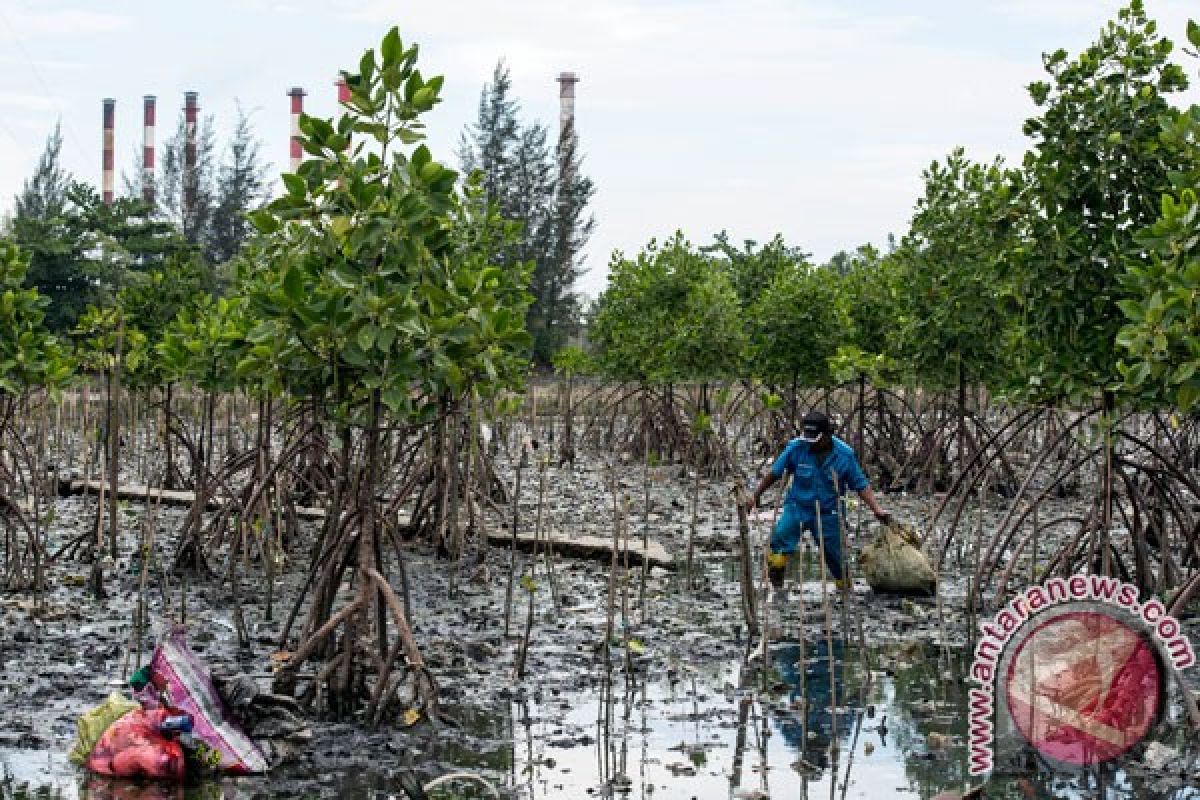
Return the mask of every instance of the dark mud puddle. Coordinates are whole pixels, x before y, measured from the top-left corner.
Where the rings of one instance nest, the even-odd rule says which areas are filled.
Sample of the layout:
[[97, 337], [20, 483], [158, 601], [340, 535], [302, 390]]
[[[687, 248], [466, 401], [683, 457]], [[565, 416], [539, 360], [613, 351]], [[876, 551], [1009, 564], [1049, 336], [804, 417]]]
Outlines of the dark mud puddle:
[[[270, 777], [232, 780], [190, 788], [100, 782], [76, 772], [58, 751], [0, 748], [0, 798], [87, 798], [93, 800], [204, 800], [289, 797], [338, 797], [359, 800], [407, 799], [398, 778], [404, 761], [436, 762], [443, 770], [471, 769], [495, 784], [503, 797], [542, 800], [591, 798], [776, 800], [780, 798], [929, 798], [942, 790], [961, 790], [967, 781], [962, 653], [929, 652], [916, 645], [866, 652], [833, 641], [832, 673], [827, 642], [823, 639], [803, 648], [797, 641], [773, 646], [768, 670], [745, 671], [736, 662], [705, 670], [681, 664], [628, 682], [622, 674], [580, 674], [573, 689], [542, 689], [534, 684], [493, 709], [478, 709], [462, 717], [463, 730], [430, 742], [425, 752], [381, 753], [368, 768], [313, 774], [313, 766], [291, 766]], [[1200, 788], [1158, 783], [1119, 771], [1058, 776], [1035, 769], [1021, 778], [989, 781], [987, 798], [1049, 797], [1174, 800], [1200, 799]], [[461, 784], [431, 791], [430, 798], [476, 798], [493, 796], [482, 788]]]

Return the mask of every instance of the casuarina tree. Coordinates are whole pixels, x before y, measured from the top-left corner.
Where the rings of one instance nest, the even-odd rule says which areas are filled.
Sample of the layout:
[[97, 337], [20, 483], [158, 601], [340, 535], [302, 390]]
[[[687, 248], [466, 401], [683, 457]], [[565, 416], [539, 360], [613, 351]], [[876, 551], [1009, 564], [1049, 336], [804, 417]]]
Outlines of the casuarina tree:
[[527, 326], [533, 338], [533, 356], [538, 363], [548, 365], [554, 353], [580, 328], [580, 302], [574, 287], [582, 271], [581, 253], [595, 225], [586, 208], [595, 192], [593, 182], [583, 174], [578, 138], [572, 126], [561, 131], [556, 147], [550, 148], [548, 130], [538, 122], [521, 123], [519, 103], [511, 97], [512, 80], [503, 62], [496, 65], [491, 82], [481, 92], [477, 119], [461, 137], [459, 157], [465, 171], [480, 170], [485, 197], [496, 204], [503, 218], [520, 224], [520, 234], [495, 259], [501, 265], [532, 264], [530, 290], [534, 298], [528, 312]]

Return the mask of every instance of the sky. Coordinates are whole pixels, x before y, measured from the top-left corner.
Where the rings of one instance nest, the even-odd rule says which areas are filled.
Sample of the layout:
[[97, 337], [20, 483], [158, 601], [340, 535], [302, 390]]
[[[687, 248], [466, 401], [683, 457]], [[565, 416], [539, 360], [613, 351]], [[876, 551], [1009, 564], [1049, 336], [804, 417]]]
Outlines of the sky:
[[[221, 142], [241, 108], [249, 113], [274, 179], [288, 165], [288, 87], [304, 87], [308, 114], [336, 114], [335, 78], [396, 24], [405, 42], [418, 42], [423, 75], [445, 75], [444, 100], [429, 117], [429, 144], [436, 158], [455, 166], [458, 138], [476, 114], [480, 91], [500, 58], [509, 67], [523, 119], [558, 128], [558, 72], [578, 72], [576, 123], [586, 171], [598, 188], [592, 207], [596, 222], [578, 289], [593, 296], [603, 290], [612, 253], [634, 254], [650, 240], [681, 230], [698, 245], [724, 229], [734, 241], [766, 241], [777, 233], [822, 261], [837, 251], [902, 235], [921, 187], [921, 170], [961, 145], [973, 159], [1018, 161], [1028, 145], [1020, 126], [1035, 111], [1024, 86], [1042, 77], [1041, 54], [1063, 47], [1073, 54], [1090, 44], [1121, 4], [1107, 0], [908, 0], [516, 0], [205, 0], [0, 0], [0, 215], [7, 213], [58, 119], [63, 124], [63, 165], [78, 178], [100, 185], [102, 98], [115, 97], [117, 186], [132, 169], [142, 134], [142, 95], [158, 96], [158, 143], [174, 130], [186, 90], [198, 91], [202, 115], [211, 115]], [[1183, 44], [1186, 19], [1200, 16], [1195, 0], [1146, 0], [1147, 10], [1165, 36]], [[1177, 52], [1192, 78], [1200, 71], [1200, 61]]]

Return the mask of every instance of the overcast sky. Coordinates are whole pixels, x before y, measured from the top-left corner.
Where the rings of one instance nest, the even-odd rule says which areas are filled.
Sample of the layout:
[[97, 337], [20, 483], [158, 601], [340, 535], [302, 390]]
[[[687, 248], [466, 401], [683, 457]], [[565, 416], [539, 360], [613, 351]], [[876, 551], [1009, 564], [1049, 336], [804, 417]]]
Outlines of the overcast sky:
[[[275, 176], [287, 164], [288, 86], [305, 87], [309, 114], [335, 113], [334, 77], [394, 25], [421, 47], [421, 71], [446, 76], [444, 99], [429, 118], [434, 155], [453, 164], [459, 133], [474, 116], [481, 88], [500, 57], [507, 61], [525, 117], [557, 129], [557, 73], [577, 71], [577, 123], [587, 172], [598, 186], [593, 208], [597, 223], [581, 288], [592, 295], [601, 290], [612, 251], [636, 252], [647, 240], [681, 229], [698, 244], [725, 228], [734, 239], [766, 240], [776, 233], [820, 258], [904, 232], [925, 165], [961, 144], [974, 159], [1019, 158], [1026, 146], [1020, 125], [1034, 110], [1023, 87], [1041, 76], [1041, 54], [1064, 46], [1073, 54], [1089, 43], [1121, 4], [1104, 0], [992, 0], [986, 3], [866, 0], [435, 0], [170, 0], [0, 0], [0, 213], [6, 213], [57, 118], [64, 122], [63, 164], [79, 178], [100, 184], [102, 97], [116, 97], [118, 191], [141, 142], [141, 97], [153, 93], [159, 97], [159, 143], [173, 130], [185, 90], [199, 91], [202, 115], [212, 115], [222, 141], [239, 103], [249, 110]], [[1183, 0], [1146, 0], [1165, 35], [1182, 44], [1188, 13], [1200, 18], [1200, 4]], [[1192, 78], [1200, 64], [1186, 60]]]

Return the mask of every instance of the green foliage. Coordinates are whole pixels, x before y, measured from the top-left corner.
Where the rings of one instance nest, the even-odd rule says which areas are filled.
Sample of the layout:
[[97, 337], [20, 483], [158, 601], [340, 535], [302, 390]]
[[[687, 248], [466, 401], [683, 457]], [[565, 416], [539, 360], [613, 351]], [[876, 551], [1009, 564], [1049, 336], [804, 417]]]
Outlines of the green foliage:
[[47, 140], [46, 145], [32, 176], [24, 182], [22, 190], [14, 199], [14, 217], [18, 219], [48, 220], [60, 214], [67, 203], [67, 192], [72, 182], [71, 176], [62, 169], [60, 162], [62, 142], [61, 124], [57, 124]]
[[120, 346], [120, 361], [123, 373], [137, 374], [145, 368], [148, 355], [146, 336], [141, 331], [126, 325], [121, 308], [114, 306], [98, 307], [93, 305], [85, 311], [72, 333], [76, 340], [75, 357], [82, 369], [94, 372], [109, 372], [115, 368], [118, 362], [118, 343]]
[[[1119, 304], [1128, 321], [1116, 338], [1125, 356], [1120, 368], [1126, 389], [1147, 404], [1158, 406], [1172, 404], [1186, 414], [1200, 409], [1200, 231], [1200, 168], [1200, 106], [1194, 106], [1167, 123], [1163, 141], [1190, 154], [1191, 171], [1174, 175], [1177, 190], [1162, 197], [1160, 217], [1137, 238], [1148, 256], [1129, 259], [1124, 284], [1130, 296]], [[1200, 28], [1189, 26], [1189, 34], [1200, 40]]]
[[875, 385], [881, 386], [894, 381], [900, 373], [900, 367], [893, 358], [885, 354], [865, 352], [855, 345], [841, 345], [829, 360], [829, 368], [835, 382], [846, 382], [863, 377]]
[[266, 169], [260, 154], [260, 145], [246, 113], [239, 106], [238, 115], [224, 158], [217, 169], [214, 185], [214, 203], [204, 244], [205, 257], [213, 264], [229, 263], [254, 233], [247, 214], [261, 205], [267, 196]]
[[[156, 179], [156, 199], [159, 209], [188, 242], [202, 249], [209, 239], [215, 208], [218, 201], [215, 182], [218, 167], [216, 139], [211, 114], [198, 120], [194, 132], [195, 150], [193, 166], [189, 171], [186, 158], [187, 128], [185, 114], [181, 111], [173, 134], [165, 139], [160, 149], [160, 169]], [[137, 174], [141, 173], [141, 161], [138, 157]]]
[[153, 217], [150, 208], [140, 200], [125, 198], [106, 206], [90, 186], [76, 182], [67, 189], [65, 202], [43, 216], [16, 216], [12, 224], [12, 237], [29, 255], [29, 268], [25, 283], [50, 301], [46, 313], [46, 324], [53, 332], [64, 333], [74, 328], [84, 310], [91, 304], [111, 304], [117, 291], [128, 283], [132, 273], [157, 270], [171, 257], [187, 253], [191, 248], [169, 225]]
[[27, 265], [27, 256], [11, 241], [0, 239], [0, 394], [14, 395], [33, 387], [58, 388], [68, 379], [72, 367], [58, 343], [43, 325], [46, 302], [35, 289], [23, 287]]
[[781, 272], [790, 271], [794, 266], [809, 264], [809, 255], [798, 248], [788, 246], [778, 234], [768, 243], [760, 247], [752, 240], [745, 240], [740, 249], [731, 244], [727, 233], [723, 231], [716, 235], [714, 244], [702, 248], [703, 252], [714, 253], [723, 257], [742, 307], [747, 308], [753, 304]]
[[138, 387], [155, 386], [173, 378], [170, 368], [157, 356], [159, 346], [172, 323], [181, 312], [195, 307], [208, 305], [215, 288], [212, 271], [196, 252], [170, 256], [159, 268], [146, 273], [132, 273], [118, 295], [118, 303], [128, 327], [138, 331], [145, 339], [150, 356], [133, 369], [127, 363], [124, 381], [127, 385]]
[[552, 366], [557, 374], [568, 377], [583, 374], [587, 374], [595, 370], [595, 366], [590, 357], [581, 347], [570, 345], [557, 350], [552, 359]]
[[1081, 403], [1118, 382], [1116, 333], [1124, 320], [1118, 304], [1126, 295], [1120, 280], [1126, 260], [1140, 256], [1135, 235], [1158, 218], [1160, 195], [1170, 187], [1169, 174], [1182, 167], [1160, 139], [1159, 119], [1171, 111], [1165, 96], [1187, 86], [1182, 68], [1168, 61], [1173, 45], [1158, 35], [1153, 22], [1147, 19], [1141, 1], [1136, 0], [1104, 28], [1098, 41], [1073, 60], [1062, 49], [1044, 58], [1049, 80], [1029, 86], [1031, 96], [1042, 109], [1041, 116], [1026, 121], [1025, 130], [1035, 143], [1025, 160], [1031, 209], [1027, 244], [1013, 255], [1020, 271], [1017, 298], [1022, 305], [1024, 337], [1019, 346], [1026, 359], [1028, 392], [1036, 397]]
[[899, 297], [901, 289], [898, 262], [894, 255], [884, 256], [873, 246], [863, 245], [852, 254], [842, 254], [837, 263], [826, 267], [827, 271], [841, 274], [841, 290], [849, 318], [848, 327], [830, 367], [837, 380], [848, 380], [862, 374], [880, 384], [897, 381], [901, 376], [901, 367], [898, 358], [900, 316], [901, 312]]
[[959, 148], [942, 163], [935, 162], [924, 172], [925, 193], [918, 201], [909, 232], [891, 257], [896, 263], [899, 311], [896, 334], [900, 341], [896, 351], [911, 374], [919, 375], [922, 385], [932, 388], [952, 388], [960, 382], [996, 386], [1006, 380], [1005, 360], [1015, 320], [1011, 308], [1005, 304], [1005, 259], [1017, 243], [1015, 224], [1020, 212], [1013, 199], [1020, 191], [1019, 176], [1004, 169], [999, 159], [989, 165], [970, 163]]
[[257, 384], [247, 376], [239, 380], [236, 368], [249, 347], [248, 336], [252, 323], [244, 296], [235, 296], [215, 299], [207, 295], [202, 295], [195, 307], [183, 307], [163, 332], [155, 349], [165, 378], [172, 381], [186, 381], [206, 391], [221, 392], [241, 387], [254, 388]]
[[749, 309], [747, 327], [749, 331], [751, 370], [754, 376], [776, 385], [825, 386], [831, 382], [830, 362], [844, 338], [851, 320], [837, 275], [804, 263], [792, 262], [778, 269], [770, 283]]
[[662, 247], [652, 241], [634, 261], [616, 255], [610, 268], [609, 286], [601, 296], [589, 332], [600, 370], [611, 377], [648, 383], [667, 383], [685, 381], [711, 381], [735, 375], [740, 369], [746, 342], [737, 295], [726, 271], [714, 268], [712, 260], [694, 249], [679, 232]]
[[239, 377], [271, 375], [277, 386], [302, 396], [332, 396], [334, 415], [359, 424], [377, 395], [387, 409], [405, 419], [433, 413], [439, 401], [473, 390], [485, 393], [516, 384], [525, 364], [517, 355], [530, 343], [522, 325], [527, 302], [525, 270], [501, 270], [488, 259], [504, 241], [505, 226], [475, 187], [460, 201], [455, 189], [458, 174], [435, 161], [425, 145], [414, 147], [423, 138], [421, 117], [440, 101], [442, 77], [425, 78], [416, 67], [417, 46], [404, 47], [395, 28], [384, 39], [378, 51], [367, 51], [358, 74], [345, 75], [351, 93], [346, 112], [337, 122], [306, 116], [301, 118], [302, 146], [311, 156], [294, 175], [284, 175], [286, 193], [250, 218], [265, 237], [244, 280], [250, 311], [258, 320], [246, 336], [250, 346], [236, 367]]

